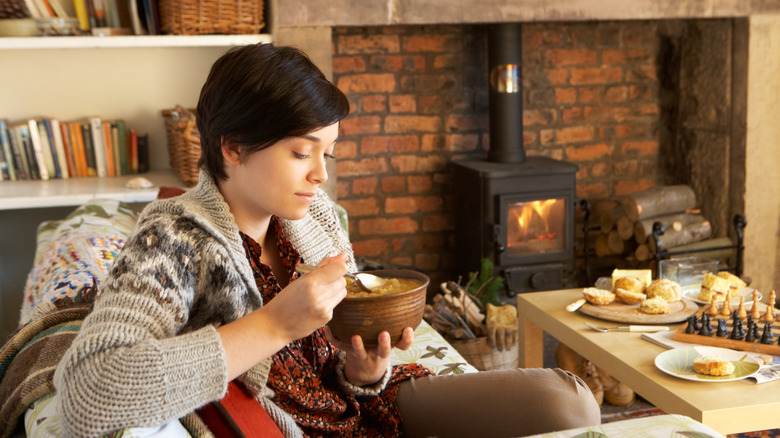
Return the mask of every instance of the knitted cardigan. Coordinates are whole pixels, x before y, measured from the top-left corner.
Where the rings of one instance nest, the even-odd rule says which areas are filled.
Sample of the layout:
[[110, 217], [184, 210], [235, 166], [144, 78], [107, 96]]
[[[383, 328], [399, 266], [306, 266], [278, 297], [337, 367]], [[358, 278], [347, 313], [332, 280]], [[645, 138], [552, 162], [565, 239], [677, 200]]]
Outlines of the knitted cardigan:
[[[181, 196], [153, 202], [142, 212], [135, 229], [114, 263], [91, 313], [54, 374], [55, 386], [61, 397], [65, 432], [70, 436], [99, 436], [124, 427], [150, 427], [177, 419], [205, 404], [224, 397], [228, 383], [225, 353], [215, 328], [239, 318], [263, 305], [234, 220], [212, 177], [202, 169], [198, 185]], [[348, 238], [327, 195], [320, 190], [305, 219], [281, 222], [285, 235], [307, 263], [316, 264], [324, 257], [349, 252], [348, 268], [354, 272], [356, 268]], [[270, 357], [248, 371], [239, 379], [252, 391], [286, 436], [300, 436], [301, 432], [289, 416], [273, 404], [266, 383], [270, 366]], [[372, 387], [354, 387], [343, 378], [343, 352], [338, 379], [347, 393], [367, 395], [378, 393], [384, 386], [390, 373]]]

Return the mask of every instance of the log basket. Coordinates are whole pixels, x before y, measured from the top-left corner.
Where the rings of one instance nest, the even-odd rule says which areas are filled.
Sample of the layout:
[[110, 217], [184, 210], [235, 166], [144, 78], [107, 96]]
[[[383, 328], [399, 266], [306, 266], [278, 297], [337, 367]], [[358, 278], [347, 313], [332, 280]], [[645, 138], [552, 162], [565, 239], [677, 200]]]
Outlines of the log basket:
[[460, 340], [448, 340], [451, 344], [463, 357], [467, 361], [480, 371], [509, 369], [518, 368], [519, 348], [516, 343], [508, 350], [500, 351], [487, 344], [487, 337], [482, 336], [474, 339]]
[[187, 35], [210, 34], [257, 34], [265, 25], [264, 21], [263, 0], [161, 0], [159, 7], [162, 32], [168, 34]]
[[180, 180], [190, 187], [194, 186], [198, 181], [199, 169], [197, 164], [201, 154], [200, 134], [197, 129], [194, 110], [187, 110], [178, 105], [173, 109], [166, 109], [162, 111], [165, 122], [171, 168]]

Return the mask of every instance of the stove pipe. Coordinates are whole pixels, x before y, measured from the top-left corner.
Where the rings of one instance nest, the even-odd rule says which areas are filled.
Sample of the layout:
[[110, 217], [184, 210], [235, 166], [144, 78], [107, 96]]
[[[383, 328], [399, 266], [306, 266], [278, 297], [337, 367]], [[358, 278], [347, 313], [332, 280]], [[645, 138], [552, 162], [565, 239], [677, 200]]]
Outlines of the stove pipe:
[[488, 33], [489, 100], [490, 128], [490, 148], [488, 152], [488, 161], [504, 163], [516, 163], [525, 162], [526, 156], [523, 141], [523, 122], [521, 76], [521, 23], [498, 23], [490, 26]]

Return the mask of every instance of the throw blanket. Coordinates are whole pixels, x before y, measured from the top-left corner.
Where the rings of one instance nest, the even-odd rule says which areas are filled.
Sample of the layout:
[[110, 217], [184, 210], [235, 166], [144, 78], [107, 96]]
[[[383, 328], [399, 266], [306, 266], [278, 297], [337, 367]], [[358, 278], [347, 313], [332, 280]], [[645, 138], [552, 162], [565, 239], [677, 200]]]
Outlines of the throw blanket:
[[60, 360], [79, 331], [82, 322], [89, 312], [96, 290], [94, 285], [81, 290], [75, 300], [70, 298], [59, 300], [54, 303], [55, 309], [17, 329], [0, 351], [0, 421], [1, 438], [6, 438], [13, 432], [20, 417], [34, 401], [45, 395], [54, 391], [53, 374]]

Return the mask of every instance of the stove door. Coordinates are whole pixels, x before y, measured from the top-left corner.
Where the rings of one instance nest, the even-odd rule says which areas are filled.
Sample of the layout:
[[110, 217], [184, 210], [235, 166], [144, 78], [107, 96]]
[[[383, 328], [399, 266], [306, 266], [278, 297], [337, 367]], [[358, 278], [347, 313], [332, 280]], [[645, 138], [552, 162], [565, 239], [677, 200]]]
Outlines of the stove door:
[[503, 266], [565, 260], [573, 256], [573, 194], [560, 192], [562, 193], [547, 193], [499, 195], [497, 225], [498, 223], [497, 243], [499, 264]]

